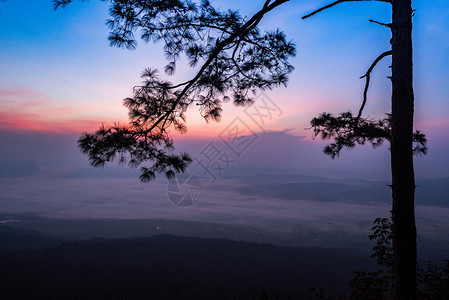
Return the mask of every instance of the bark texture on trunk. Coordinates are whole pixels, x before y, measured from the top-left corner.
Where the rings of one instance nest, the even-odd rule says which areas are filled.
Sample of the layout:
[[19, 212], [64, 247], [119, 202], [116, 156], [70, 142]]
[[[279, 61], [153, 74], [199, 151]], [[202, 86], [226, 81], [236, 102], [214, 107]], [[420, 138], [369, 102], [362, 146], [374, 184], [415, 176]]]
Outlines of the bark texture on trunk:
[[416, 232], [414, 205], [415, 182], [414, 175], [412, 144], [414, 104], [413, 81], [412, 34], [412, 13], [411, 0], [392, 0], [393, 13], [392, 20], [392, 128], [391, 151], [392, 187], [393, 206], [392, 204], [393, 230], [394, 266], [394, 299], [416, 299], [416, 267], [417, 255]]

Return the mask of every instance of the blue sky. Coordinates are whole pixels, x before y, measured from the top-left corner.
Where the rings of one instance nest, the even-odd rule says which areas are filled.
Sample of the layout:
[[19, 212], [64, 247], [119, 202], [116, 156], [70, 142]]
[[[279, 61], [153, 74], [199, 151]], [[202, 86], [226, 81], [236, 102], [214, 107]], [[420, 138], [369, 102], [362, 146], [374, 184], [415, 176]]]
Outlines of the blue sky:
[[[4, 93], [22, 89], [37, 94], [34, 98], [45, 98], [47, 102], [41, 105], [41, 112], [29, 112], [26, 102], [35, 100], [28, 94], [24, 97], [16, 96], [11, 105], [3, 94], [1, 112], [14, 110], [14, 114], [32, 113], [35, 119], [55, 127], [61, 126], [61, 120], [55, 121], [64, 109], [64, 119], [73, 121], [72, 131], [81, 130], [85, 123], [90, 123], [85, 130], [91, 130], [96, 121], [111, 122], [115, 120], [126, 121], [126, 112], [121, 106], [121, 100], [130, 94], [131, 87], [141, 82], [139, 76], [145, 67], [163, 68], [164, 60], [160, 45], [145, 45], [141, 41], [136, 52], [109, 47], [107, 39], [108, 30], [104, 25], [107, 16], [107, 4], [101, 1], [75, 2], [65, 10], [53, 11], [51, 1], [34, 1], [17, 0], [1, 2], [0, 39], [3, 45], [0, 58], [0, 87]], [[279, 27], [297, 44], [298, 56], [292, 61], [297, 70], [292, 74], [288, 88], [271, 91], [269, 95], [285, 107], [289, 114], [273, 125], [273, 129], [281, 130], [294, 127], [296, 134], [303, 134], [303, 129], [314, 115], [324, 110], [336, 113], [349, 109], [356, 111], [360, 102], [364, 83], [359, 78], [378, 54], [389, 49], [389, 29], [368, 22], [369, 17], [387, 23], [390, 18], [389, 4], [373, 2], [344, 3], [306, 20], [300, 20], [301, 16], [328, 1], [292, 1], [281, 6], [263, 21], [262, 27], [268, 29]], [[442, 137], [436, 130], [442, 126], [448, 129], [446, 96], [449, 92], [446, 82], [449, 76], [448, 59], [449, 4], [445, 1], [413, 1], [416, 9], [414, 38], [415, 44], [415, 61], [416, 119], [427, 129], [435, 130], [435, 136]], [[387, 79], [389, 63], [388, 59], [376, 68], [367, 109], [369, 115], [380, 116], [389, 110], [390, 87]], [[191, 136], [204, 135], [204, 121], [193, 111], [190, 118]], [[242, 14], [251, 14], [260, 6], [259, 1], [246, 1], [240, 9]], [[231, 120], [240, 111], [230, 106], [226, 108], [224, 122]], [[235, 8], [242, 5], [241, 1], [217, 1], [218, 6]], [[180, 67], [174, 80], [190, 77], [193, 71]], [[215, 134], [222, 126], [208, 128], [209, 135]], [[64, 126], [60, 131], [70, 129]]]

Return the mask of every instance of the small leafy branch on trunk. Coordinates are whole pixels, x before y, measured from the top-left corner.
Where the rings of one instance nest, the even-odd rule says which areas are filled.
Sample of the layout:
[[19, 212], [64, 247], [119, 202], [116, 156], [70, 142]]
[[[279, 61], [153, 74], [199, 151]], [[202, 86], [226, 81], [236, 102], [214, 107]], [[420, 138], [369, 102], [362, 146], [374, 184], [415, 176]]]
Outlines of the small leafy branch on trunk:
[[[323, 152], [333, 158], [338, 157], [343, 148], [354, 148], [356, 144], [363, 145], [368, 142], [375, 148], [381, 146], [385, 140], [391, 141], [391, 114], [387, 114], [387, 117], [381, 120], [377, 120], [364, 118], [354, 117], [352, 112], [348, 111], [340, 114], [336, 117], [328, 113], [322, 113], [310, 122], [312, 128], [314, 132], [314, 137], [319, 137], [325, 140], [333, 138], [334, 142], [328, 145], [324, 148]], [[416, 155], [426, 155], [428, 150], [426, 146], [427, 140], [424, 134], [417, 130], [413, 134], [413, 153]]]
[[[374, 220], [374, 225], [371, 229], [372, 233], [368, 236], [370, 240], [375, 241], [375, 245], [372, 249], [373, 251], [370, 257], [376, 259], [378, 269], [373, 271], [360, 270], [355, 272], [354, 277], [349, 283], [350, 291], [349, 296], [342, 296], [337, 299], [366, 300], [384, 300], [393, 298], [394, 284], [394, 275], [392, 220], [391, 218], [378, 218]], [[444, 260], [438, 266], [428, 261], [424, 268], [417, 266], [417, 274], [418, 288], [417, 293], [418, 299], [429, 300], [449, 299], [449, 260]], [[315, 299], [330, 300], [333, 298], [326, 296], [324, 288], [312, 288]]]
[[[371, 257], [376, 259], [379, 269], [375, 271], [356, 271], [355, 276], [349, 283], [351, 290], [349, 299], [390, 299], [393, 297], [394, 283], [394, 275], [392, 222], [391, 218], [378, 218], [374, 221], [374, 225], [371, 229], [373, 233], [368, 238], [376, 242]], [[418, 299], [449, 299], [449, 260], [444, 260], [440, 265], [432, 264], [429, 260], [424, 268], [417, 265], [417, 274], [418, 288], [417, 293]]]

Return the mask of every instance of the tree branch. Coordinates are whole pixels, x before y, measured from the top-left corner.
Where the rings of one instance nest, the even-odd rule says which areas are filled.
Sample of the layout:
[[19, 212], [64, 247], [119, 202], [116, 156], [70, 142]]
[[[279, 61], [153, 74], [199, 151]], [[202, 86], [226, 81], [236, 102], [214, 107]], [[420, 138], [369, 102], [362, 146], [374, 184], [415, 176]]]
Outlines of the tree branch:
[[262, 9], [258, 12], [249, 20], [234, 32], [234, 33], [224, 40], [220, 42], [217, 39], [217, 44], [215, 49], [193, 79], [184, 87], [180, 93], [170, 109], [152, 125], [148, 131], [149, 132], [159, 125], [158, 124], [167, 119], [171, 113], [175, 110], [177, 106], [188, 91], [194, 84], [202, 75], [206, 69], [210, 64], [218, 55], [223, 49], [223, 48], [231, 43], [237, 38], [242, 35], [250, 31], [255, 28], [265, 14], [284, 3], [290, 0], [277, 0], [270, 4], [268, 4], [272, 1], [267, 0], [264, 5]]
[[389, 3], [391, 4], [393, 2], [390, 0], [338, 0], [336, 1], [331, 3], [314, 11], [313, 12], [302, 17], [302, 19], [305, 19], [310, 17], [318, 13], [334, 6], [344, 2], [364, 1], [375, 1]]
[[365, 74], [359, 78], [366, 78], [365, 89], [364, 88], [363, 100], [362, 104], [360, 108], [357, 116], [355, 120], [355, 125], [357, 125], [367, 101], [367, 93], [369, 88], [370, 82], [371, 74], [376, 65], [384, 58], [387, 56], [392, 55], [392, 50], [390, 50], [384, 52], [376, 58]]
[[244, 76], [245, 77], [249, 79], [252, 79], [244, 72], [243, 71], [238, 64], [235, 59], [235, 55], [240, 45], [240, 42], [243, 40], [239, 40], [237, 43], [231, 56], [231, 60], [236, 68], [237, 68], [238, 72]]
[[265, 4], [264, 4], [263, 8], [266, 8], [269, 4], [271, 1], [272, 0], [266, 0]]
[[385, 26], [391, 29], [392, 24], [390, 23], [383, 23], [375, 20], [369, 19], [369, 22], [377, 24], [384, 26]]

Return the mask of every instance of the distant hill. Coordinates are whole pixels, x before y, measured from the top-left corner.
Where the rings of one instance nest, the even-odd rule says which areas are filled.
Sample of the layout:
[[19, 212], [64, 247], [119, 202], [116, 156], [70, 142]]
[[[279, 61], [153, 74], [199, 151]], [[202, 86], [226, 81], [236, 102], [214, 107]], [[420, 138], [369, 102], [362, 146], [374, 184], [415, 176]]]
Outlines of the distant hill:
[[4, 225], [0, 225], [0, 250], [9, 251], [32, 250], [42, 249], [53, 246], [58, 245], [62, 243], [60, 240], [43, 235], [37, 231], [21, 229], [14, 228]]
[[[372, 203], [391, 203], [391, 189], [387, 186], [391, 183], [387, 181], [377, 181], [358, 179], [336, 179], [298, 175], [286, 175], [259, 174], [249, 177], [240, 177], [245, 185], [237, 189], [240, 193], [267, 197], [291, 200], [313, 200], [327, 202]], [[443, 178], [417, 180], [416, 201], [417, 206], [424, 206], [449, 207], [449, 177]]]
[[[146, 237], [163, 234], [170, 234], [178, 236], [191, 236], [207, 238], [216, 238], [259, 243], [265, 243], [288, 247], [325, 247], [363, 249], [368, 256], [373, 245], [367, 237], [368, 233], [355, 236], [346, 232], [313, 232], [301, 227], [284, 231], [272, 230], [268, 221], [262, 226], [256, 226], [252, 224], [216, 223], [180, 220], [148, 219], [68, 219], [50, 218], [31, 215], [0, 215], [0, 219], [16, 219], [16, 222], [6, 223], [11, 227], [19, 229], [36, 230], [47, 236], [56, 237], [63, 240], [81, 240], [99, 237], [103, 237], [112, 239], [119, 238]], [[367, 228], [372, 224], [368, 223]]]
[[[0, 253], [0, 287], [2, 299], [181, 299], [260, 299], [264, 291], [269, 294], [276, 292], [284, 299], [296, 299], [311, 298], [310, 286], [324, 287], [329, 295], [339, 295], [346, 291], [347, 283], [352, 277], [354, 270], [374, 268], [373, 261], [359, 255], [353, 251], [338, 249], [277, 247], [272, 245], [230, 241], [231, 240], [182, 237], [167, 235], [160, 235], [147, 238], [115, 239], [95, 239], [65, 243], [45, 249]], [[41, 245], [49, 239], [43, 238]], [[2, 236], [7, 229], [2, 228]], [[18, 237], [26, 237], [25, 233]]]

